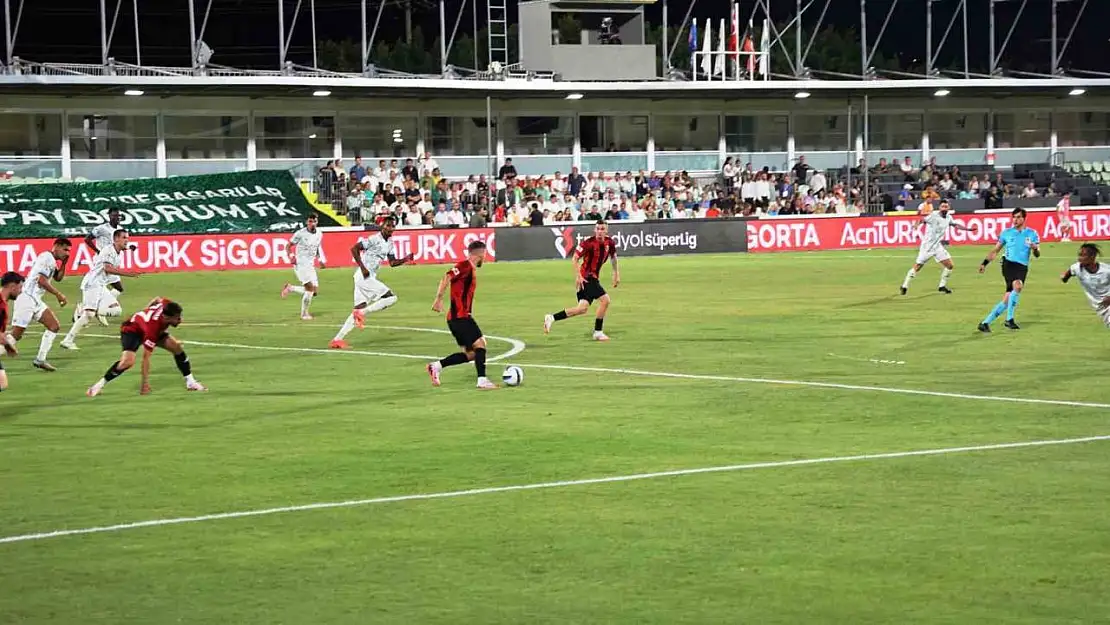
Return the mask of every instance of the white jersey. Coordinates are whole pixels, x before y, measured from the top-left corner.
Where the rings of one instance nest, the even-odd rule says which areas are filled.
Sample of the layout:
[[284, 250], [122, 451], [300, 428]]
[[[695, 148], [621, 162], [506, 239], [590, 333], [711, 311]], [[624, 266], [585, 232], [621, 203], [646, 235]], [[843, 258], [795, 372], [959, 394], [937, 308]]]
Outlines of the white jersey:
[[311, 232], [306, 228], [302, 228], [296, 232], [290, 240], [290, 244], [295, 245], [295, 258], [297, 266], [306, 267], [314, 266], [316, 259], [319, 255], [322, 242], [322, 233], [318, 228], [315, 232]]
[[44, 288], [39, 285], [39, 277], [44, 277], [48, 280], [52, 279], [57, 269], [57, 261], [51, 252], [43, 252], [37, 256], [26, 280], [26, 285], [23, 292], [32, 298], [37, 302], [41, 302], [46, 291]]
[[90, 269], [82, 281], [81, 286], [82, 290], [87, 290], [105, 287], [112, 282], [113, 275], [105, 272], [107, 266], [119, 267], [120, 263], [120, 256], [114, 245], [110, 245], [103, 249], [93, 258]]
[[921, 250], [931, 250], [937, 248], [946, 237], [946, 233], [953, 222], [953, 216], [950, 214], [946, 216], [942, 216], [939, 211], [934, 210], [924, 217], [925, 230], [922, 237]]
[[1068, 272], [1078, 279], [1092, 307], [1101, 312], [1101, 303], [1106, 297], [1110, 297], [1110, 264], [1101, 261], [1096, 272], [1092, 273], [1082, 268], [1079, 263], [1072, 264]]
[[[371, 277], [375, 277], [380, 267], [393, 253], [393, 249], [392, 244], [379, 233], [365, 239], [360, 239], [358, 244], [363, 264], [370, 273]], [[355, 275], [355, 279], [362, 279], [361, 269], [356, 268]]]
[[107, 222], [95, 227], [90, 233], [95, 239], [95, 243], [97, 250], [103, 250], [112, 246], [114, 241], [114, 232], [118, 229]]

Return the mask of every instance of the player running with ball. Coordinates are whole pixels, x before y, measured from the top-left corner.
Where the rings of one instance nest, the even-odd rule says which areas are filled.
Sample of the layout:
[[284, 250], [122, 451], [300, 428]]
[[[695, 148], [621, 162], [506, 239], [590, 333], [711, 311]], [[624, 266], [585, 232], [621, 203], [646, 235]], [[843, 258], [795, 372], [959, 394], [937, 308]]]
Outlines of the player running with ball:
[[293, 249], [294, 259], [294, 271], [299, 285], [286, 283], [281, 293], [283, 300], [291, 293], [301, 294], [301, 319], [306, 321], [314, 319], [309, 313], [309, 308], [313, 299], [318, 295], [318, 286], [319, 282], [316, 269], [316, 262], [318, 258], [320, 268], [326, 268], [326, 260], [322, 252], [322, 232], [317, 229], [318, 217], [315, 213], [310, 213], [306, 219], [305, 227], [297, 231], [289, 241], [290, 245]]
[[468, 247], [468, 257], [455, 265], [440, 282], [432, 308], [437, 313], [443, 313], [443, 295], [450, 286], [450, 307], [447, 314], [448, 328], [462, 350], [435, 362], [429, 363], [426, 368], [434, 386], [441, 386], [440, 375], [444, 368], [474, 361], [477, 377], [477, 388], [483, 390], [499, 388], [486, 377], [486, 341], [480, 328], [472, 316], [473, 302], [476, 289], [476, 270], [483, 265], [487, 247], [483, 241], [472, 241]]
[[182, 320], [183, 309], [180, 304], [164, 298], [156, 298], [150, 302], [146, 308], [136, 313], [122, 325], [120, 330], [122, 350], [121, 358], [108, 368], [103, 378], [87, 390], [87, 396], [94, 397], [101, 393], [105, 385], [122, 375], [134, 365], [137, 351], [143, 347], [140, 394], [147, 395], [152, 392], [149, 382], [151, 356], [155, 347], [160, 347], [173, 354], [176, 365], [185, 379], [187, 391], [207, 391], [206, 387], [198, 382], [192, 374], [191, 365], [181, 342], [168, 333], [170, 327], [178, 327]]
[[962, 231], [975, 232], [978, 228], [974, 224], [970, 227], [954, 222], [954, 216], [951, 212], [948, 202], [944, 201], [940, 205], [939, 210], [923, 214], [913, 227], [916, 231], [923, 223], [926, 227], [915, 263], [908, 272], [901, 287], [901, 294], [906, 295], [911, 282], [929, 259], [935, 259], [943, 268], [937, 291], [948, 294], [953, 293], [947, 286], [948, 280], [954, 268], [953, 262], [944, 240], [949, 227]]
[[573, 260], [575, 271], [578, 302], [577, 306], [544, 316], [544, 334], [549, 333], [554, 322], [585, 314], [594, 301], [599, 302], [595, 319], [593, 339], [599, 341], [608, 341], [609, 337], [603, 332], [604, 321], [610, 302], [610, 297], [600, 283], [599, 274], [606, 261], [611, 260], [613, 275], [613, 289], [620, 285], [620, 275], [617, 261], [615, 240], [608, 236], [608, 225], [603, 221], [598, 221], [595, 227], [595, 234], [581, 241], [574, 253]]
[[394, 305], [399, 300], [392, 290], [377, 279], [377, 273], [382, 264], [387, 261], [392, 268], [412, 262], [416, 256], [412, 254], [400, 260], [395, 257], [390, 239], [395, 229], [395, 219], [389, 216], [381, 225], [379, 233], [366, 239], [360, 239], [350, 250], [357, 266], [354, 276], [354, 309], [330, 344], [331, 349], [348, 349], [349, 345], [344, 340], [354, 327], [364, 329], [366, 313], [378, 312]]
[[1087, 297], [1090, 304], [1105, 325], [1110, 329], [1110, 265], [1097, 262], [1101, 251], [1096, 244], [1086, 243], [1079, 248], [1078, 261], [1062, 274], [1061, 279], [1065, 284], [1073, 277], [1077, 278]]

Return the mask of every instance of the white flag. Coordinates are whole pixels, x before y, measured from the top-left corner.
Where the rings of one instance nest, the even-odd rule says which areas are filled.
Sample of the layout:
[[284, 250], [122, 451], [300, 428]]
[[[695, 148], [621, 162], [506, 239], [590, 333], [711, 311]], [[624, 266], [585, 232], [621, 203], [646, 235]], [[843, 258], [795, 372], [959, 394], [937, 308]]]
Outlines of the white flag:
[[702, 54], [701, 67], [702, 71], [707, 77], [711, 77], [712, 71], [711, 40], [711, 19], [707, 19], [702, 49], [701, 50]]
[[725, 61], [727, 56], [726, 51], [726, 23], [723, 18], [720, 23], [719, 42], [718, 54], [716, 56], [716, 61], [714, 67], [713, 73], [722, 77], [726, 77], [725, 67], [726, 65]]
[[765, 77], [769, 77], [770, 73], [769, 56], [771, 48], [769, 32], [769, 21], [765, 18], [761, 36], [759, 64], [759, 70], [761, 75]]

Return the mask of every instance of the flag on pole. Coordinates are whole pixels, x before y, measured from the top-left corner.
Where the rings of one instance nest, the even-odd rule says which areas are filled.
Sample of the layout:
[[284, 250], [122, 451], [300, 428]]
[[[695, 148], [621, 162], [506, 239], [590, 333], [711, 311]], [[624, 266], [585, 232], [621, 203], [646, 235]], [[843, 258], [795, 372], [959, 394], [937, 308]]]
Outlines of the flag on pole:
[[747, 31], [743, 45], [743, 51], [748, 54], [745, 55], [747, 72], [749, 79], [754, 79], [755, 71], [754, 43], [753, 39], [754, 33], [754, 22], [750, 19]]
[[693, 53], [697, 51], [698, 45], [697, 39], [698, 35], [697, 24], [696, 19], [691, 22], [688, 39], [688, 45], [691, 55], [691, 59], [693, 59]]
[[702, 53], [701, 66], [702, 72], [708, 77], [712, 76], [711, 36], [711, 19], [707, 18], [705, 31], [701, 53]]
[[770, 77], [770, 69], [769, 56], [771, 48], [769, 29], [769, 21], [765, 18], [761, 35], [760, 58], [760, 73], [765, 79]]
[[716, 75], [726, 78], [725, 62], [726, 58], [726, 28], [725, 21], [723, 18], [720, 23], [720, 28], [718, 40], [718, 53], [716, 56], [716, 61], [713, 72]]
[[728, 43], [728, 47], [730, 62], [729, 64], [732, 68], [733, 80], [739, 80], [739, 53], [740, 48], [739, 43], [739, 5], [735, 2], [732, 6], [730, 17], [730, 34]]

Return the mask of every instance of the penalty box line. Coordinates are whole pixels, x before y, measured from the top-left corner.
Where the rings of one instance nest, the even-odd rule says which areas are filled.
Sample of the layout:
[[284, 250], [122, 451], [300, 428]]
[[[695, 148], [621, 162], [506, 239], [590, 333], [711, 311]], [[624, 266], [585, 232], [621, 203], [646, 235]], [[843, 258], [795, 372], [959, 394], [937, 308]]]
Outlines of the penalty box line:
[[673, 477], [752, 470], [932, 456], [1076, 444], [1110, 440], [1110, 434], [1076, 438], [1018, 442], [882, 453], [739, 464], [571, 480], [415, 494], [289, 506], [243, 511], [151, 520], [113, 525], [35, 533], [0, 537], [0, 545], [79, 535], [106, 533], [161, 526], [187, 524], [316, 510], [349, 508], [380, 504], [446, 499], [470, 496], [628, 482]]
[[[502, 361], [528, 368], [594, 373], [619, 374], [646, 377], [786, 386], [947, 398], [980, 401], [1102, 409], [1110, 409], [1110, 404], [1104, 403], [1062, 400], [986, 395], [839, 383], [799, 380], [678, 373], [633, 369], [563, 365], [519, 362], [509, 359], [524, 349], [524, 343], [515, 339], [488, 336], [487, 338], [507, 341], [514, 347], [509, 352], [490, 358], [489, 362]], [[355, 350], [338, 350], [281, 346], [264, 346], [230, 343], [184, 340], [184, 344], [218, 348], [320, 354], [342, 354], [399, 358], [431, 361], [439, 357], [382, 352]], [[108, 335], [86, 335], [102, 338], [116, 338]], [[441, 330], [423, 329], [420, 331], [445, 332]]]

